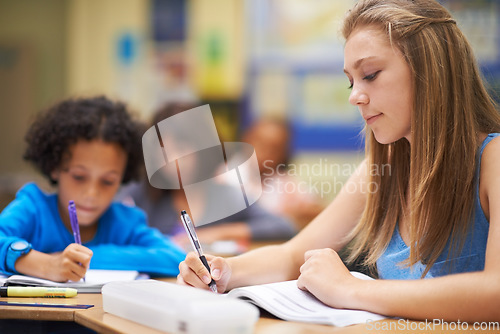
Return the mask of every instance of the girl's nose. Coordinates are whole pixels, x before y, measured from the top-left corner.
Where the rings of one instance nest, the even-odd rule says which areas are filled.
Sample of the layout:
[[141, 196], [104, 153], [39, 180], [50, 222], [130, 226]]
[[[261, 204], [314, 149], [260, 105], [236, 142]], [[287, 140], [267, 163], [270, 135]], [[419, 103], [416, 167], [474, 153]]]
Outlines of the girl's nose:
[[354, 85], [352, 89], [351, 93], [349, 97], [349, 103], [355, 106], [356, 106], [369, 103], [369, 98], [367, 94], [359, 88]]

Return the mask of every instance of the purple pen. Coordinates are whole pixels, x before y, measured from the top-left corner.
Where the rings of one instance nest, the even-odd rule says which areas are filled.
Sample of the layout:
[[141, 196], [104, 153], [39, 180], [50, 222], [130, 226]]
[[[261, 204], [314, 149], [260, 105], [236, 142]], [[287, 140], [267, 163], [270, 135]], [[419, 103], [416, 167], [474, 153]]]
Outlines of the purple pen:
[[71, 226], [73, 233], [74, 238], [76, 243], [81, 245], [81, 240], [79, 226], [77, 217], [76, 208], [75, 204], [73, 200], [71, 200], [70, 199], [68, 208]]
[[[69, 203], [68, 209], [70, 220], [71, 227], [73, 232], [74, 239], [77, 244], [81, 245], [81, 239], [79, 226], [75, 204], [73, 200], [70, 200]], [[85, 277], [84, 276], [83, 281], [85, 281]]]

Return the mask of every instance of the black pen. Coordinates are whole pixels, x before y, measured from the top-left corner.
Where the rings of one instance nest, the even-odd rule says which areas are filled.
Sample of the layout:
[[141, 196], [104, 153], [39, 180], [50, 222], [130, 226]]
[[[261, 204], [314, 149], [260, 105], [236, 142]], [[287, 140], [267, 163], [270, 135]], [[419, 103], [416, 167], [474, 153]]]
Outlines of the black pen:
[[[203, 253], [202, 249], [195, 231], [194, 226], [189, 216], [185, 210], [181, 210], [181, 219], [185, 228], [186, 232], [188, 235], [192, 245], [196, 252], [197, 252], [200, 259], [210, 274], [210, 267]], [[215, 281], [212, 279], [209, 285], [212, 292], [217, 293], [217, 289]]]

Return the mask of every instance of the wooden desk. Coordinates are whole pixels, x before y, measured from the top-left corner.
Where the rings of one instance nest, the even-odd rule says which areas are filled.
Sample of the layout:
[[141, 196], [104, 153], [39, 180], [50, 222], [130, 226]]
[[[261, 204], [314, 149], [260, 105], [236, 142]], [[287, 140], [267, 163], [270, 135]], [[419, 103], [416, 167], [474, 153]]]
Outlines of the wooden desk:
[[[67, 321], [75, 321], [75, 311], [80, 309], [64, 308], [32, 307], [12, 306], [6, 306], [0, 305], [0, 319], [11, 319], [34, 320]], [[43, 303], [66, 304], [85, 304], [98, 305], [102, 307], [102, 296], [99, 294], [79, 294], [75, 297], [71, 298], [15, 298], [11, 297], [7, 298], [0, 298], [1, 301], [30, 303]]]
[[[98, 294], [80, 294], [76, 297], [65, 299], [33, 298], [0, 298], [2, 300], [25, 302], [59, 303], [74, 304], [91, 304], [95, 307], [88, 309], [69, 309], [34, 307], [0, 306], [0, 319], [14, 319], [56, 321], [73, 321], [99, 333], [112, 334], [120, 333], [129, 334], [158, 334], [162, 332], [104, 312], [102, 305], [102, 296]], [[373, 333], [460, 333], [500, 333], [499, 328], [487, 330], [482, 330], [473, 331], [471, 323], [469, 330], [454, 330], [441, 326], [436, 326], [429, 328], [424, 327], [425, 323], [419, 322], [403, 322], [409, 326], [402, 329], [398, 320], [385, 320], [377, 323], [377, 328], [372, 322], [371, 326], [364, 324], [340, 328], [329, 326], [284, 321], [269, 317], [263, 316], [258, 321], [255, 328], [255, 333], [260, 334], [302, 334], [307, 333], [313, 334], [336, 333], [342, 334]]]
[[[95, 306], [86, 310], [76, 309], [48, 308], [5, 306], [0, 306], [0, 319], [11, 319], [53, 321], [72, 321], [100, 333], [113, 334], [121, 333], [126, 334], [159, 334], [164, 333], [117, 316], [104, 312], [102, 305], [102, 296], [98, 294], [79, 294], [75, 298], [61, 299], [39, 298], [0, 298], [3, 301], [80, 304], [91, 304]], [[452, 329], [441, 326], [425, 327], [425, 323], [402, 320], [402, 323], [397, 320], [385, 320], [369, 324], [362, 324], [346, 327], [336, 327], [295, 322], [284, 321], [264, 315], [257, 322], [254, 333], [259, 334], [322, 334], [327, 333], [352, 334], [367, 333], [365, 334], [420, 333], [453, 334], [468, 333], [500, 334], [500, 327], [483, 330], [473, 330], [471, 323], [468, 330], [460, 330]], [[252, 249], [273, 243], [266, 242], [261, 244], [253, 243], [250, 248]], [[172, 282], [176, 280], [171, 278], [159, 280]], [[403, 328], [400, 324], [406, 324]]]

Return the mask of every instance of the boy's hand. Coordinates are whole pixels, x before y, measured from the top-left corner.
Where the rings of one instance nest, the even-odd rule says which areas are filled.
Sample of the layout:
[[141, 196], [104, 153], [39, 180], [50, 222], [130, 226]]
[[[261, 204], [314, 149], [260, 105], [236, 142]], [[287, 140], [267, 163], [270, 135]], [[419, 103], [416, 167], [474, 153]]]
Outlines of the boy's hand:
[[51, 262], [49, 266], [52, 269], [47, 273], [48, 279], [59, 282], [72, 281], [78, 281], [85, 276], [85, 274], [89, 266], [91, 258], [93, 254], [89, 248], [75, 243], [72, 243], [65, 248], [63, 252], [50, 254], [51, 258]]
[[69, 280], [74, 281], [78, 281], [83, 278], [89, 266], [93, 252], [87, 247], [73, 243], [68, 246], [61, 252], [46, 254], [33, 249], [27, 254], [21, 257], [16, 261], [15, 266], [16, 270], [22, 274], [41, 278], [59, 282], [65, 282]]

